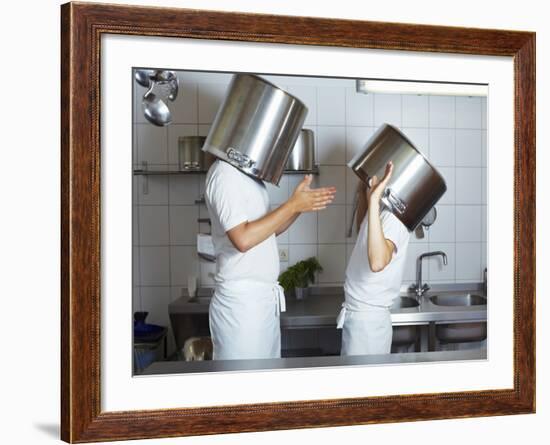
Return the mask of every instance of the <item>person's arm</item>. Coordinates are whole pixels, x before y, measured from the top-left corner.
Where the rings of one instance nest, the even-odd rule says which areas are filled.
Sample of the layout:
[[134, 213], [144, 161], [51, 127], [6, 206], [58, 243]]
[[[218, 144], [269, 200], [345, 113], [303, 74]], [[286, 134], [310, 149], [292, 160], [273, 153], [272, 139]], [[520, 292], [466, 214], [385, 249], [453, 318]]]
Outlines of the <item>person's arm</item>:
[[290, 219], [277, 229], [276, 234], [278, 236], [286, 231], [294, 222], [298, 217], [301, 214], [297, 213], [292, 217]]
[[380, 217], [380, 198], [391, 176], [393, 168], [391, 160], [386, 166], [385, 174], [380, 182], [375, 175], [371, 180], [371, 190], [368, 202], [368, 219], [367, 250], [370, 267], [373, 272], [378, 272], [383, 270], [391, 261], [395, 247], [392, 241], [385, 238]]
[[[294, 222], [298, 217], [301, 213], [297, 213], [278, 228], [276, 232], [277, 236], [285, 232]], [[307, 190], [311, 190], [310, 185], [312, 180], [312, 176], [313, 175], [309, 174], [304, 177], [304, 179], [296, 188], [296, 190], [301, 189]], [[337, 190], [333, 187], [329, 187], [325, 188], [334, 193]], [[322, 210], [321, 208], [317, 210]], [[326, 206], [322, 208], [326, 208]]]
[[318, 211], [324, 209], [333, 199], [336, 189], [333, 187], [327, 187], [315, 189], [310, 189], [311, 175], [307, 175], [297, 187], [288, 201], [259, 219], [250, 222], [246, 221], [232, 228], [226, 232], [233, 245], [241, 252], [245, 252], [263, 241], [273, 234], [278, 233], [282, 233], [297, 217], [302, 212]]

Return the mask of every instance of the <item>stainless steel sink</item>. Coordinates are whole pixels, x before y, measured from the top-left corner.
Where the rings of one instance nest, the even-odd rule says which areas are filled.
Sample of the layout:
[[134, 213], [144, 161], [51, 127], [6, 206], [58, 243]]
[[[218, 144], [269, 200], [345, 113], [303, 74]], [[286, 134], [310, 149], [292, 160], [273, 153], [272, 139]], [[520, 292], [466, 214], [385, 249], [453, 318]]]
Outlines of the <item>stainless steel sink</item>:
[[[487, 335], [487, 322], [473, 322], [471, 323], [460, 323], [436, 324], [435, 334], [438, 340], [443, 343], [457, 343], [482, 341], [486, 339]], [[482, 306], [487, 305], [487, 299], [481, 295], [475, 294], [453, 294], [449, 295], [435, 295], [430, 297], [430, 300], [434, 305], [452, 307], [459, 307]]]
[[436, 325], [436, 336], [441, 343], [457, 343], [482, 341], [487, 338], [487, 322], [473, 322], [471, 323], [461, 323], [439, 324]]
[[418, 307], [419, 303], [415, 298], [403, 296], [394, 299], [390, 310], [396, 310], [404, 308], [411, 308]]
[[453, 294], [451, 295], [435, 295], [430, 297], [430, 300], [433, 304], [441, 306], [454, 306], [459, 307], [485, 305], [488, 303], [485, 297], [475, 294]]
[[393, 326], [392, 342], [392, 346], [402, 346], [409, 345], [416, 342], [419, 335], [419, 331], [418, 326], [412, 325], [405, 325], [403, 326]]
[[[413, 325], [409, 326], [405, 325], [405, 326], [393, 326], [392, 345], [394, 347], [400, 347], [407, 346], [413, 343], [415, 343], [418, 337], [419, 333], [418, 327]], [[394, 299], [391, 310], [397, 310], [405, 308], [411, 308], [418, 307], [419, 303], [415, 298], [403, 296]]]

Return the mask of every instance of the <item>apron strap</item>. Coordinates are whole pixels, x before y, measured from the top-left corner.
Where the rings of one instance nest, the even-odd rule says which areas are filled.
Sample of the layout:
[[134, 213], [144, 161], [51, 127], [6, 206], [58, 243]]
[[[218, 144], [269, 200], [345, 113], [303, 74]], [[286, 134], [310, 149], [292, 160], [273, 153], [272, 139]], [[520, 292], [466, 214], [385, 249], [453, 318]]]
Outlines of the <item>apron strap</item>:
[[341, 310], [336, 320], [337, 325], [337, 329], [342, 329], [344, 325], [345, 317], [347, 310], [345, 304], [343, 302]]
[[282, 312], [286, 312], [286, 302], [284, 293], [284, 289], [277, 283], [274, 287], [273, 289], [275, 294], [276, 304], [276, 314], [278, 315]]

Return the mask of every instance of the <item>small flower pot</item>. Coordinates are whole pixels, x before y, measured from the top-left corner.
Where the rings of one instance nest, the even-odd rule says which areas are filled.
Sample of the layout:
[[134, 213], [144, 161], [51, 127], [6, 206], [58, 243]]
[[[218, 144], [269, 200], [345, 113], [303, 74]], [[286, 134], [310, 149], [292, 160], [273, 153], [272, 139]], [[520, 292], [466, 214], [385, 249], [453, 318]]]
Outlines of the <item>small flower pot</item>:
[[309, 294], [309, 290], [310, 291], [309, 287], [296, 287], [294, 288], [296, 299], [298, 300], [302, 300], [306, 298]]

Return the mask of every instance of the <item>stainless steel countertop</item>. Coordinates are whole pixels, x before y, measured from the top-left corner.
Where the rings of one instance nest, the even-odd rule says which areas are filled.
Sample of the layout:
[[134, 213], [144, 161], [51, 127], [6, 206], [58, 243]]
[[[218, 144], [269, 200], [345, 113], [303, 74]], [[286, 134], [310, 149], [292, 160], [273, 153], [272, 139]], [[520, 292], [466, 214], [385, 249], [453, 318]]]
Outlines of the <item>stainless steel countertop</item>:
[[[432, 303], [429, 296], [462, 293], [475, 293], [483, 296], [482, 283], [461, 283], [455, 284], [434, 285], [422, 298], [419, 307], [392, 309], [392, 324], [397, 325], [426, 324], [430, 322], [464, 322], [485, 321], [487, 317], [486, 306], [467, 306], [463, 307], [439, 306]], [[286, 298], [286, 311], [281, 313], [281, 328], [332, 327], [336, 326], [336, 319], [344, 299], [343, 289], [339, 287], [313, 287], [309, 296], [303, 300], [297, 300], [293, 298]], [[189, 297], [183, 296], [169, 304], [169, 314], [208, 314], [209, 298], [214, 290], [210, 288], [199, 289], [199, 302], [189, 301]], [[400, 296], [415, 298], [414, 294], [408, 291], [406, 287], [402, 287]]]
[[155, 362], [148, 366], [142, 373], [134, 375], [135, 378], [151, 375], [216, 372], [228, 372], [258, 370], [270, 370], [296, 368], [378, 365], [385, 364], [398, 364], [436, 362], [444, 362], [470, 360], [484, 360], [488, 357], [486, 349], [471, 349], [469, 350], [443, 351], [408, 353], [397, 353], [378, 355], [346, 356], [298, 357], [273, 359], [241, 360], [181, 361], [165, 361]]

